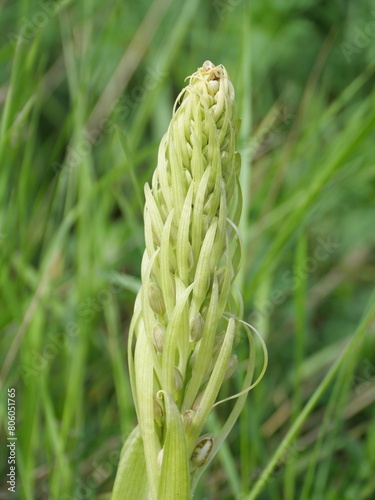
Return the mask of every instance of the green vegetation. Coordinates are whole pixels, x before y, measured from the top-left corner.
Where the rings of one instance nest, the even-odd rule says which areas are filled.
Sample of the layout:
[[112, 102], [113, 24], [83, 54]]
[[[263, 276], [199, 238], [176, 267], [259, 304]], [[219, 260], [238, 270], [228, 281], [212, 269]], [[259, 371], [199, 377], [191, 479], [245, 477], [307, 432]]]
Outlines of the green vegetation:
[[[375, 496], [375, 334], [373, 286], [375, 277], [374, 245], [375, 195], [374, 133], [375, 125], [375, 12], [370, 0], [348, 4], [305, 0], [299, 2], [228, 0], [210, 2], [157, 0], [152, 2], [44, 0], [1, 1], [0, 90], [1, 121], [0, 130], [0, 243], [1, 259], [0, 418], [3, 438], [7, 425], [7, 388], [16, 388], [17, 492], [13, 497], [28, 500], [109, 499], [123, 442], [136, 425], [126, 359], [129, 324], [140, 283], [141, 259], [145, 245], [143, 227], [144, 183], [150, 181], [157, 162], [157, 148], [170, 120], [173, 103], [187, 76], [206, 60], [224, 64], [236, 89], [238, 116], [242, 118], [239, 146], [242, 157], [241, 182], [244, 208], [240, 227], [244, 242], [244, 262], [237, 280], [245, 300], [244, 318], [260, 331], [268, 346], [269, 365], [264, 379], [249, 395], [238, 422], [198, 484], [194, 499], [324, 500], [372, 500]], [[221, 399], [241, 390], [249, 347], [243, 341], [237, 346], [238, 369], [220, 392]], [[217, 435], [235, 402], [228, 401], [211, 414], [205, 432]], [[9, 469], [5, 439], [0, 439], [0, 498], [10, 498], [5, 479]]]

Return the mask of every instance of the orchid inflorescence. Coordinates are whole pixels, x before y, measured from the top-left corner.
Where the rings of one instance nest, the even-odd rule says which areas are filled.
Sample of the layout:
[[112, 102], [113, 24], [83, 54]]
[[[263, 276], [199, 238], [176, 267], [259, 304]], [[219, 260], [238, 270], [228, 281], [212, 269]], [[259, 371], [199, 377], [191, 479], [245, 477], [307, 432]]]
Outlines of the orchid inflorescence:
[[[189, 79], [189, 83], [178, 96], [170, 125], [160, 144], [157, 164], [150, 187], [146, 183], [144, 219], [146, 247], [142, 262], [142, 286], [137, 296], [129, 334], [128, 359], [132, 391], [139, 424], [125, 443], [113, 492], [112, 499], [188, 499], [194, 490], [197, 480], [214, 456], [236, 421], [252, 383], [256, 351], [251, 329], [242, 321], [243, 305], [241, 294], [234, 281], [240, 268], [242, 249], [238, 228], [242, 206], [242, 199], [239, 178], [241, 161], [235, 148], [239, 122], [236, 118], [235, 93], [225, 68], [207, 61]], [[228, 399], [238, 399], [218, 437], [202, 432], [224, 381], [232, 375], [237, 365], [237, 357], [233, 352], [240, 325], [245, 327], [250, 343], [250, 354], [242, 391]]]

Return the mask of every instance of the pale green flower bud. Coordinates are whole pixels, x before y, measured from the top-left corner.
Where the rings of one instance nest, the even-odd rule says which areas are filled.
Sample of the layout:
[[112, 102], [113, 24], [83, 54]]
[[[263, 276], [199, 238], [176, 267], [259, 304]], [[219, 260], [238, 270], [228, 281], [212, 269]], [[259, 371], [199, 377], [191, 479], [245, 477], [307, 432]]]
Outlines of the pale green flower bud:
[[230, 378], [233, 374], [238, 364], [238, 360], [236, 355], [231, 355], [230, 359], [229, 360], [227, 369], [225, 373], [224, 380], [226, 380]]
[[175, 391], [179, 391], [183, 386], [183, 379], [181, 373], [177, 367], [175, 367], [174, 376], [175, 374]]
[[193, 342], [197, 342], [202, 338], [205, 322], [200, 312], [198, 312], [190, 323], [190, 341]]
[[153, 399], [154, 410], [155, 420], [159, 422], [160, 422], [164, 415], [164, 411], [162, 405], [160, 401], [156, 396], [155, 393]]
[[160, 323], [158, 323], [154, 326], [153, 333], [154, 344], [158, 352], [161, 353], [163, 352], [163, 347], [165, 332], [165, 327]]
[[192, 406], [192, 410], [196, 412], [199, 408], [203, 398], [205, 394], [205, 391], [201, 391], [203, 392], [200, 392], [194, 401], [193, 405]]
[[193, 421], [194, 415], [195, 415], [195, 411], [193, 410], [185, 410], [187, 411], [183, 412], [182, 417], [183, 422], [185, 431], [190, 427]]
[[208, 459], [213, 447], [214, 441], [214, 436], [211, 434], [205, 434], [199, 438], [192, 454], [191, 459], [192, 465], [195, 467], [200, 467], [204, 465]]
[[149, 289], [149, 299], [150, 305], [152, 309], [156, 314], [160, 315], [164, 314], [165, 310], [165, 306], [162, 293], [159, 287], [155, 284], [151, 284], [150, 288]]

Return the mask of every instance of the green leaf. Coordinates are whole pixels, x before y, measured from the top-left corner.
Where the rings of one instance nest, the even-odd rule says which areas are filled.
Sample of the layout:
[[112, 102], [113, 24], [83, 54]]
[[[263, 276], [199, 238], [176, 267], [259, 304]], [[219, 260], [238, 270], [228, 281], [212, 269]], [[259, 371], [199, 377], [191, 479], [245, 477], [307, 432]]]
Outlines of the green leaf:
[[137, 426], [129, 436], [123, 446], [121, 453], [120, 460], [112, 493], [111, 500], [147, 500], [148, 494], [146, 468], [143, 448], [143, 444], [139, 426]]
[[177, 500], [190, 500], [190, 482], [189, 465], [185, 434], [183, 424], [180, 413], [172, 397], [167, 393], [163, 391], [158, 392], [164, 394], [166, 414], [166, 433], [163, 451], [163, 456], [158, 493], [158, 500], [165, 500], [172, 499]]
[[160, 446], [155, 428], [154, 411], [154, 404], [153, 399], [154, 395], [153, 388], [153, 368], [151, 348], [149, 344], [143, 323], [141, 323], [139, 329], [134, 361], [136, 381], [136, 389], [138, 397], [138, 419], [142, 434], [145, 456], [147, 457], [146, 462], [147, 475], [149, 483], [149, 499], [156, 500], [159, 477], [159, 473], [157, 461], [158, 454], [160, 450]]

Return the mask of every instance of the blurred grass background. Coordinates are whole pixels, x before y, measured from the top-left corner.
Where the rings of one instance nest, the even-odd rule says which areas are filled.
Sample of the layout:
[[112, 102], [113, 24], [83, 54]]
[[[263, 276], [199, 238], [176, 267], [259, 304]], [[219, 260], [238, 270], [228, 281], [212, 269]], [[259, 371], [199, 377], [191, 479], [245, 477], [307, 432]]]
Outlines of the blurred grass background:
[[[207, 59], [227, 67], [237, 92], [238, 113], [242, 120], [239, 146], [242, 156], [244, 266], [239, 282], [245, 297], [245, 318], [258, 328], [267, 342], [270, 360], [265, 378], [251, 394], [239, 422], [196, 492], [195, 499], [244, 499], [303, 406], [358, 327], [371, 298], [375, 276], [374, 244], [375, 198], [374, 132], [375, 124], [375, 10], [371, 1], [277, 0], [155, 1], [41, 0], [1, 1], [0, 95], [1, 303], [1, 347], [0, 396], [1, 434], [5, 437], [7, 387], [17, 388], [17, 494], [10, 497], [5, 480], [8, 469], [5, 439], [0, 439], [1, 499], [16, 498], [28, 500], [107, 499], [112, 486], [122, 443], [135, 424], [126, 365], [127, 332], [140, 275], [141, 256], [144, 248], [142, 214], [144, 182], [150, 181], [156, 163], [158, 144], [168, 125], [174, 101], [188, 76]], [[335, 379], [306, 420], [295, 441], [286, 450], [259, 497], [264, 500], [370, 500], [375, 498], [375, 321], [367, 320], [362, 336]], [[207, 430], [214, 431], [231, 407], [229, 403], [219, 407]], [[241, 386], [241, 369], [229, 392]], [[246, 344], [239, 346], [240, 360], [246, 359]]]

